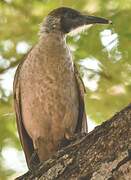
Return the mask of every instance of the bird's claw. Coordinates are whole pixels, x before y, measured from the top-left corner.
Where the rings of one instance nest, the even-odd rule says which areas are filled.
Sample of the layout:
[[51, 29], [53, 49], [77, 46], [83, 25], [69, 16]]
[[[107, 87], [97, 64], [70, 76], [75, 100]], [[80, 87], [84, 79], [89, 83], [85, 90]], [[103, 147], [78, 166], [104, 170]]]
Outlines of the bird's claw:
[[34, 173], [35, 172], [35, 168], [36, 170], [38, 166], [39, 166], [40, 162], [37, 152], [37, 149], [36, 151], [35, 149], [30, 159], [29, 166], [29, 171]]

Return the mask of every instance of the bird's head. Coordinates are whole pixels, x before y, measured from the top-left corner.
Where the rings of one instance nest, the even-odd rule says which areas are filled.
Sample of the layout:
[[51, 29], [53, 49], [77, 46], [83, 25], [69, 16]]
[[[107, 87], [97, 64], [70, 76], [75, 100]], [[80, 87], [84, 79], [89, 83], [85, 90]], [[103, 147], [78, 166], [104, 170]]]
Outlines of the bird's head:
[[55, 9], [49, 13], [47, 17], [46, 17], [41, 29], [41, 34], [43, 31], [50, 32], [54, 32], [59, 31], [65, 34], [70, 32], [75, 29], [85, 25], [94, 24], [110, 24], [111, 22], [111, 21], [104, 18], [92, 16], [84, 15], [82, 14], [78, 11], [71, 8], [65, 7], [62, 7]]

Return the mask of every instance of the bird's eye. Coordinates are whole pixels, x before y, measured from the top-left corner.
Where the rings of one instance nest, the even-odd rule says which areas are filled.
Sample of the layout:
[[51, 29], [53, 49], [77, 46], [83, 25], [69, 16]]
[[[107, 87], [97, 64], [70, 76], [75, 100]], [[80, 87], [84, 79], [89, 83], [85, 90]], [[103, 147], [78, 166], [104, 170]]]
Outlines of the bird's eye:
[[79, 15], [76, 13], [66, 13], [64, 17], [70, 19], [74, 19]]
[[70, 18], [74, 19], [75, 18], [78, 16], [75, 14], [70, 14]]

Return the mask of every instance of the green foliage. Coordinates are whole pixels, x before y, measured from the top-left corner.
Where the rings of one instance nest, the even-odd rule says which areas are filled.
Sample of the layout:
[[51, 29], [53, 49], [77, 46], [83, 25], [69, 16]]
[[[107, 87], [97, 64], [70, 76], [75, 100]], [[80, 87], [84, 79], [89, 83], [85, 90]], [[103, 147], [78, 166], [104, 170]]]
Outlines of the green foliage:
[[[87, 114], [95, 123], [101, 123], [113, 115], [117, 111], [118, 111], [130, 102], [131, 98], [131, 59], [131, 47], [130, 43], [131, 37], [131, 28], [130, 24], [131, 18], [131, 5], [130, 0], [109, 0], [111, 1], [103, 0], [77, 0], [32, 0], [1, 0], [0, 3], [0, 179], [6, 179], [14, 172], [10, 166], [10, 169], [4, 166], [4, 160], [2, 154], [2, 150], [8, 146], [14, 147], [20, 150], [20, 146], [16, 131], [15, 118], [12, 99], [12, 92], [6, 93], [2, 85], [2, 79], [7, 71], [11, 69], [17, 66], [17, 65], [27, 50], [37, 42], [38, 38], [37, 34], [39, 30], [39, 25], [50, 10], [60, 6], [67, 6], [78, 9], [84, 12], [109, 18], [113, 21], [113, 25], [97, 25], [92, 27], [80, 35], [77, 35], [73, 37], [68, 37], [67, 40], [71, 48], [73, 48], [74, 59], [79, 68], [81, 75], [82, 75], [86, 85], [87, 91], [85, 98]], [[27, 48], [23, 51], [17, 50], [20, 43], [26, 44]], [[95, 81], [96, 88], [92, 89], [89, 84], [90, 84]], [[95, 66], [91, 67], [85, 65], [88, 61]], [[81, 63], [82, 59], [85, 63]]]

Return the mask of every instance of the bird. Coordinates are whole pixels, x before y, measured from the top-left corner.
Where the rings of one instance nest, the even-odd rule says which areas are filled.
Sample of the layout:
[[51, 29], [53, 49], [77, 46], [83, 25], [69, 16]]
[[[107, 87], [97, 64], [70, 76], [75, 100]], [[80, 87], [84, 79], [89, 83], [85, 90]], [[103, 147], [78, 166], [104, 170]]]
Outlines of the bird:
[[91, 24], [109, 24], [111, 21], [101, 17], [89, 16], [69, 7], [60, 7], [51, 11], [44, 20], [40, 29], [38, 42], [36, 44], [27, 54], [19, 64], [15, 74], [13, 86], [13, 93], [17, 127], [22, 147], [24, 151], [28, 167], [31, 168], [31, 159], [35, 151], [37, 155], [36, 162], [40, 162], [45, 161], [51, 157], [58, 149], [60, 142], [64, 139], [70, 140], [75, 133], [79, 133], [88, 132], [84, 101], [85, 88], [81, 78], [75, 64], [74, 66], [72, 55], [66, 41], [67, 34], [80, 27]]

